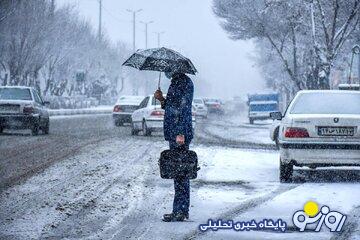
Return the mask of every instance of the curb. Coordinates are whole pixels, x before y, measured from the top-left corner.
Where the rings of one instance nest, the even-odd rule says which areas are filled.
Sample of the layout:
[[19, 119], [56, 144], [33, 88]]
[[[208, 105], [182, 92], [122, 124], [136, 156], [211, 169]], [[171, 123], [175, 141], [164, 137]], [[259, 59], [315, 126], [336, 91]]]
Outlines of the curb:
[[91, 114], [108, 114], [112, 113], [112, 107], [111, 107], [107, 109], [106, 108], [102, 109], [93, 108], [79, 109], [52, 109], [48, 110], [49, 114], [49, 116], [61, 116], [72, 115]]

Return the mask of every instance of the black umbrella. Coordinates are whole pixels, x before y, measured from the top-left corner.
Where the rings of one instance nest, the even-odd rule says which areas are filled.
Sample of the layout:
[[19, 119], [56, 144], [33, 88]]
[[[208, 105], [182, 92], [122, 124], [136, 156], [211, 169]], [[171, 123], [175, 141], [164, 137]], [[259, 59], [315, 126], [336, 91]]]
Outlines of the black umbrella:
[[[122, 65], [127, 66], [133, 67], [140, 70], [147, 70], [165, 72], [169, 72], [186, 73], [195, 75], [197, 71], [196, 69], [190, 60], [179, 53], [173, 50], [163, 47], [161, 48], [155, 48], [143, 50], [139, 50], [132, 55]], [[159, 84], [160, 82], [160, 75], [159, 77]]]

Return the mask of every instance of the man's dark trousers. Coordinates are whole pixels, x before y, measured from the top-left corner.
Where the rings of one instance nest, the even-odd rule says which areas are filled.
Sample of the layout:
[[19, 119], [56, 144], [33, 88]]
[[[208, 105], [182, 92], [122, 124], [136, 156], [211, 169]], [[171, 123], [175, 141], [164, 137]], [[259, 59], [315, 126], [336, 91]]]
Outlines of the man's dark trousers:
[[[189, 211], [190, 199], [190, 182], [188, 178], [178, 178], [174, 179], [174, 185], [175, 193], [173, 205], [173, 213], [182, 213], [188, 215]], [[185, 144], [183, 145], [179, 145], [175, 142], [171, 141], [169, 141], [169, 146], [170, 150], [172, 150], [180, 147], [184, 148], [188, 150], [189, 148], [190, 142], [185, 142]]]

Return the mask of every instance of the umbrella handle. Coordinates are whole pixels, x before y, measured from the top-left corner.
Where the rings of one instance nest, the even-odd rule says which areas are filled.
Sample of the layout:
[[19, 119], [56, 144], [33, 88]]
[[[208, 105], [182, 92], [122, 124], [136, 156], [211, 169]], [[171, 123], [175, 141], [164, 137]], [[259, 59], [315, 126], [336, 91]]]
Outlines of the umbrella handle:
[[158, 86], [158, 90], [161, 90], [160, 87], [161, 76], [161, 72], [159, 73]]

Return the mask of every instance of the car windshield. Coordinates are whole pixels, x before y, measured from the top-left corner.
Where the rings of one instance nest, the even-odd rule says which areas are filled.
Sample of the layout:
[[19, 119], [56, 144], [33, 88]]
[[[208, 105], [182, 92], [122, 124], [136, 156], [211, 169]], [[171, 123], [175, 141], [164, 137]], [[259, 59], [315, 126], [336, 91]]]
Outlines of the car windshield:
[[32, 100], [31, 94], [29, 89], [15, 88], [0, 88], [0, 99], [3, 100]]
[[277, 104], [273, 103], [275, 104], [251, 104], [250, 107], [250, 111], [277, 111]]
[[322, 92], [320, 93], [308, 93], [300, 95], [297, 99], [290, 111], [291, 114], [360, 114], [360, 93], [328, 93]]
[[201, 104], [204, 102], [200, 99], [195, 99], [192, 101], [196, 104]]

